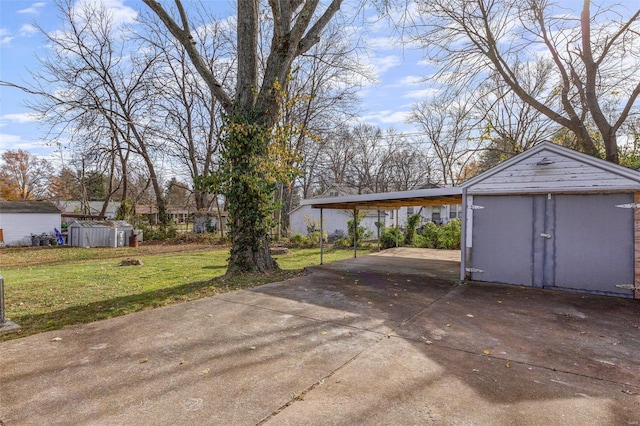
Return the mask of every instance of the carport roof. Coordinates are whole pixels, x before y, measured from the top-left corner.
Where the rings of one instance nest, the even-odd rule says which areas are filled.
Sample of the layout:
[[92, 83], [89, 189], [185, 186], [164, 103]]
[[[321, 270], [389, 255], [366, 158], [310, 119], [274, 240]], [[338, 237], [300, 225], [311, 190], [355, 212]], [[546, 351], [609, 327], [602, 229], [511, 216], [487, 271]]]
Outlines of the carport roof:
[[459, 187], [450, 187], [446, 188], [438, 188], [382, 193], [366, 194], [303, 200], [300, 205], [310, 205], [314, 208], [331, 209], [387, 210], [407, 206], [422, 206], [456, 204], [462, 204], [462, 189]]

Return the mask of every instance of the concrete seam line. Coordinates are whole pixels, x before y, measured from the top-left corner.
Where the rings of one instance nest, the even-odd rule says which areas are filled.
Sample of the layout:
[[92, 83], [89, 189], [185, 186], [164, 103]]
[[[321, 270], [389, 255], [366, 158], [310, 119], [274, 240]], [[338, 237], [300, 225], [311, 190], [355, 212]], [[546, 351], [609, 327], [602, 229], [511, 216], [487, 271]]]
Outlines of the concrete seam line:
[[274, 417], [297, 401], [302, 399], [308, 393], [322, 384], [328, 379], [360, 357], [363, 353], [369, 350], [376, 345], [377, 345], [385, 338], [382, 336], [375, 340], [372, 344], [356, 354], [345, 362], [314, 383], [295, 395], [288, 401], [258, 422], [256, 426], [262, 425]]
[[456, 282], [455, 282], [446, 293], [436, 298], [421, 309], [415, 314], [409, 318], [400, 323], [393, 331], [402, 327], [409, 322], [420, 315], [435, 304], [444, 298], [450, 295], [457, 289], [462, 285]]

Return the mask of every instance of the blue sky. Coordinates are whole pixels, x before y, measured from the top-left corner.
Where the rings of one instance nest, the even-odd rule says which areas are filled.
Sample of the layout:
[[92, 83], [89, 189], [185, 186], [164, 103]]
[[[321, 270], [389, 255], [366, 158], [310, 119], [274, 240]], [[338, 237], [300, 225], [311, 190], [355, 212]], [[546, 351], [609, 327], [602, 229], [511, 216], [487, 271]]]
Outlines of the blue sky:
[[[387, 25], [382, 22], [374, 26], [368, 39], [372, 49], [366, 59], [374, 71], [377, 82], [361, 89], [360, 94], [363, 101], [361, 120], [378, 126], [384, 129], [391, 127], [402, 130], [410, 130], [404, 120], [413, 103], [423, 99], [428, 90], [419, 80], [427, 71], [420, 63], [421, 53], [393, 43]], [[53, 1], [1, 0], [0, 5], [0, 80], [21, 84], [29, 79], [28, 70], [38, 68], [37, 55], [47, 55], [47, 47], [43, 45], [42, 37], [34, 26], [35, 22], [47, 31], [55, 31], [60, 25], [57, 10]], [[23, 149], [35, 154], [47, 157], [52, 155], [53, 149], [47, 141], [46, 128], [39, 124], [24, 105], [29, 96], [16, 89], [0, 86], [0, 153], [8, 150]], [[137, 9], [144, 6], [140, 0], [99, 0], [111, 7], [118, 17], [124, 21], [135, 19]], [[229, 9], [228, 0], [206, 0], [205, 4], [218, 11]]]

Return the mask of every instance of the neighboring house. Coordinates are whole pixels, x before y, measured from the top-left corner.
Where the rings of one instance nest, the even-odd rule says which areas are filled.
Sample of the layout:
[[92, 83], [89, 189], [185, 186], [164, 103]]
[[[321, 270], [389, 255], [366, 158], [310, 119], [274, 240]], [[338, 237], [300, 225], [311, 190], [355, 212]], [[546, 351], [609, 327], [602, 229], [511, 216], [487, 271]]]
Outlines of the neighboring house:
[[[309, 229], [320, 230], [320, 209], [314, 209], [309, 205], [300, 205], [290, 212], [289, 218], [290, 222], [290, 230], [291, 234], [307, 234]], [[338, 233], [348, 235], [347, 222], [353, 218], [353, 212], [348, 210], [324, 210], [322, 220], [322, 228], [329, 236]], [[360, 221], [360, 226], [371, 232], [374, 237], [377, 235], [377, 230], [376, 223], [378, 219], [377, 211], [367, 211], [365, 217]], [[381, 212], [380, 220], [383, 224], [385, 213]]]
[[[104, 202], [102, 201], [90, 201], [86, 203], [82, 203], [81, 201], [73, 200], [69, 200], [67, 201], [59, 201], [57, 204], [64, 217], [71, 218], [66, 220], [66, 222], [72, 222], [77, 219], [83, 217], [96, 217], [100, 215]], [[114, 201], [108, 203], [107, 208], [102, 219], [111, 219], [115, 218], [117, 211], [120, 206], [120, 202], [112, 202]]]
[[2, 229], [3, 241], [5, 245], [14, 246], [26, 246], [31, 245], [31, 236], [45, 234], [53, 236], [54, 229], [61, 229], [61, 211], [53, 204], [48, 202], [30, 201], [0, 201], [0, 229]]
[[[438, 224], [445, 224], [454, 219], [462, 219], [462, 207], [458, 205], [442, 205], [442, 206], [402, 207], [396, 210], [387, 210], [381, 211], [379, 216], [377, 210], [366, 211], [366, 215], [359, 224], [372, 233], [375, 237], [377, 233], [377, 221], [381, 222], [383, 228], [397, 225], [402, 228], [406, 227], [407, 219], [414, 214], [420, 214], [422, 223], [433, 221]], [[320, 210], [303, 204], [290, 211], [290, 233], [307, 234], [309, 229], [320, 229]], [[347, 233], [347, 221], [353, 217], [352, 211], [327, 209], [323, 211], [323, 229], [330, 235], [338, 231]], [[353, 188], [341, 185], [333, 185], [315, 198], [328, 198], [355, 195]]]
[[396, 214], [398, 219], [398, 226], [404, 228], [409, 217], [415, 214], [419, 214], [421, 217], [421, 223], [432, 222], [442, 225], [446, 224], [454, 219], [462, 219], [462, 205], [452, 205], [430, 206], [410, 207], [402, 207], [397, 210], [392, 210], [386, 211], [387, 215], [387, 219], [386, 226], [394, 226], [396, 223]]
[[[225, 211], [218, 212], [217, 210], [202, 211], [198, 212], [195, 208], [190, 210], [183, 207], [177, 207], [167, 206], [167, 213], [171, 222], [177, 224], [181, 224], [194, 221], [194, 233], [200, 233], [220, 230], [220, 218], [222, 222], [223, 229], [226, 230], [227, 226], [227, 219], [228, 213]], [[145, 217], [151, 225], [157, 225], [159, 222], [157, 207], [154, 205], [148, 205], [138, 204], [136, 207], [136, 214], [140, 215]]]
[[[316, 230], [320, 230], [320, 210], [311, 208], [309, 205], [300, 205], [292, 210], [289, 214], [290, 234], [307, 234], [310, 229]], [[353, 218], [353, 211], [345, 210], [328, 210], [323, 212], [322, 222], [322, 228], [328, 235], [341, 234], [348, 235], [347, 222]], [[337, 184], [333, 184], [322, 193], [313, 198], [321, 198], [336, 197], [356, 194], [356, 189], [347, 185]], [[375, 237], [377, 234], [376, 222], [379, 220], [377, 211], [367, 211], [364, 218], [360, 221], [360, 226], [371, 232]], [[380, 222], [385, 223], [385, 213], [381, 212], [380, 218]], [[364, 191], [368, 193], [371, 191]]]

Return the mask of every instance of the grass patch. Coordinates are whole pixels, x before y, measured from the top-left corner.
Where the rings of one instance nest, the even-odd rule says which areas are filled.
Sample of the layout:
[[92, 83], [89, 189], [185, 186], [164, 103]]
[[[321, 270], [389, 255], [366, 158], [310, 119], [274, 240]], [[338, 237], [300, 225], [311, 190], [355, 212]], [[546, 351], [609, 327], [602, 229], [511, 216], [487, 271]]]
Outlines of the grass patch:
[[[226, 292], [284, 280], [301, 274], [305, 267], [319, 264], [319, 249], [291, 249], [288, 255], [276, 256], [281, 270], [268, 275], [247, 275], [224, 281], [220, 280], [226, 270], [227, 250], [208, 246], [187, 245], [183, 246], [91, 249], [80, 248], [28, 249], [3, 250], [0, 259], [0, 270], [5, 282], [6, 317], [19, 324], [22, 328], [0, 335], [1, 341], [131, 313], [143, 310], [210, 296]], [[331, 250], [324, 253], [324, 263], [353, 257], [350, 250]], [[142, 260], [143, 266], [119, 266], [120, 260], [132, 257]]]

